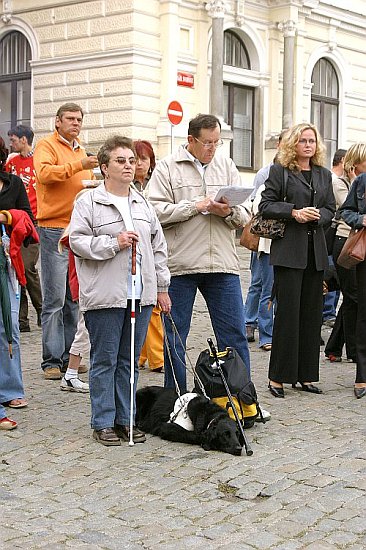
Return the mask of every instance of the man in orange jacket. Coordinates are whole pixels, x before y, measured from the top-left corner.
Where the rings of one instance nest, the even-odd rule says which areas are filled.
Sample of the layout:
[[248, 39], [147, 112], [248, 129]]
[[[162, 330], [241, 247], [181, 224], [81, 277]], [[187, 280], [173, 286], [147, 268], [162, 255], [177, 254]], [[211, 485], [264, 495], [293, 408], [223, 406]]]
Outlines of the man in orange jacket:
[[34, 165], [37, 181], [36, 189], [38, 210], [37, 215], [41, 248], [41, 276], [43, 295], [42, 324], [42, 347], [43, 359], [41, 364], [46, 379], [61, 379], [61, 372], [67, 369], [69, 357], [69, 350], [74, 338], [77, 322], [77, 304], [72, 301], [68, 281], [68, 250], [60, 254], [58, 250], [58, 242], [65, 228], [69, 223], [76, 194], [83, 188], [82, 179], [94, 179], [92, 169], [98, 166], [97, 156], [87, 156], [84, 148], [78, 138], [83, 120], [83, 112], [81, 107], [74, 103], [66, 103], [59, 108], [56, 115], [54, 133], [38, 142], [34, 152]]

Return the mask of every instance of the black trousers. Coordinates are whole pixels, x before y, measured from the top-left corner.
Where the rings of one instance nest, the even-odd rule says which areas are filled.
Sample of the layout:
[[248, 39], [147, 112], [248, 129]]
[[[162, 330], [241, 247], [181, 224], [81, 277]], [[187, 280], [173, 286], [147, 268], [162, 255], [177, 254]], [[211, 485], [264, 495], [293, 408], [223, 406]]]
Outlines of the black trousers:
[[319, 358], [323, 303], [323, 271], [316, 271], [313, 248], [309, 246], [308, 262], [306, 269], [297, 269], [274, 266], [274, 287], [277, 306], [274, 322], [271, 354], [269, 366], [269, 380], [281, 383], [314, 382], [319, 381]]
[[336, 322], [326, 345], [325, 352], [328, 356], [331, 352], [335, 355], [341, 356], [343, 345], [345, 344], [347, 357], [356, 361], [356, 330], [357, 308], [357, 290], [356, 269], [349, 270], [342, 267], [337, 264], [337, 260], [340, 253], [346, 240], [345, 237], [336, 236], [333, 251], [333, 258], [336, 268], [343, 297], [342, 304], [337, 314]]
[[362, 382], [366, 382], [366, 260], [356, 266], [357, 285], [358, 307], [357, 312], [356, 335], [356, 359], [357, 357], [356, 383]]

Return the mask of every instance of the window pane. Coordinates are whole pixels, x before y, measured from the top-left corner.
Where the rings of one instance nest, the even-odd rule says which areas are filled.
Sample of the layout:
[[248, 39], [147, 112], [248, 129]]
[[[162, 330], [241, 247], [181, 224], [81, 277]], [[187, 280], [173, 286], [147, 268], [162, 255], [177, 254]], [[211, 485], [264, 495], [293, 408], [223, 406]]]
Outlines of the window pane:
[[320, 106], [321, 106], [320, 102], [312, 100], [311, 105], [311, 121], [320, 131], [321, 125]]
[[4, 83], [0, 83], [0, 135], [6, 140], [7, 133], [11, 127], [11, 82]]
[[31, 95], [31, 83], [30, 78], [26, 80], [18, 81], [17, 84], [17, 124], [21, 124], [30, 125], [30, 117]]
[[234, 87], [234, 94], [233, 115], [232, 128], [234, 133], [233, 144], [233, 159], [236, 164], [242, 167], [251, 167], [252, 149], [252, 124], [253, 102], [253, 91], [238, 87]]
[[324, 139], [331, 139], [336, 140], [337, 136], [337, 127], [338, 111], [338, 107], [339, 106], [325, 103], [324, 106]]
[[0, 41], [0, 75], [3, 76], [20, 73], [30, 72], [30, 67], [29, 62], [31, 58], [31, 53], [30, 46], [24, 35], [18, 32], [10, 32]]
[[223, 98], [224, 108], [223, 117], [226, 124], [230, 124], [229, 119], [229, 88], [228, 86], [224, 84], [223, 93]]
[[237, 67], [239, 68], [250, 69], [250, 63], [248, 54], [244, 44], [240, 38], [237, 35], [230, 31], [225, 31], [224, 36], [224, 64]]

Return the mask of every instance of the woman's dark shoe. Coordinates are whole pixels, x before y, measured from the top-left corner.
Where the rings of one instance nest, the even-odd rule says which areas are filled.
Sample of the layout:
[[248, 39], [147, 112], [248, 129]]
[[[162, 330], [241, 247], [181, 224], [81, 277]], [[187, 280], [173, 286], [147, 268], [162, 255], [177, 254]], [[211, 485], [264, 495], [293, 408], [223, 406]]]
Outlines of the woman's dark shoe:
[[366, 387], [354, 387], [354, 393], [357, 399], [359, 399], [365, 396], [366, 394]]
[[283, 387], [276, 387], [269, 383], [268, 385], [268, 389], [269, 389], [271, 393], [274, 397], [283, 398], [285, 397]]
[[113, 428], [103, 428], [105, 429], [98, 430], [94, 430], [93, 433], [93, 438], [97, 441], [103, 445], [108, 446], [116, 446], [121, 445], [121, 441], [120, 439]]
[[[323, 393], [321, 389], [311, 383], [307, 384], [300, 382], [301, 387], [302, 391], [304, 391], [317, 394], [321, 394]], [[295, 388], [297, 387], [296, 384], [292, 384], [292, 387]]]

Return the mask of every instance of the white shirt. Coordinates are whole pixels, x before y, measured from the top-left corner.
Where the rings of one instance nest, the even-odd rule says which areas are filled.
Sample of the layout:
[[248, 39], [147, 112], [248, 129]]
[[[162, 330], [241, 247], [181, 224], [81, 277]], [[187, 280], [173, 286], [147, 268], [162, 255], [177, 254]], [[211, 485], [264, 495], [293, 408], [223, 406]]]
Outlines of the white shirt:
[[[117, 196], [113, 194], [107, 193], [110, 199], [118, 209], [124, 221], [127, 231], [135, 231], [131, 214], [128, 196], [124, 197]], [[141, 254], [139, 250], [139, 246], [137, 243], [136, 252], [136, 266], [135, 289], [135, 298], [140, 299], [142, 292], [141, 263]], [[132, 299], [132, 279], [131, 268], [132, 252], [130, 249], [129, 260], [129, 268], [128, 279], [127, 298]]]

